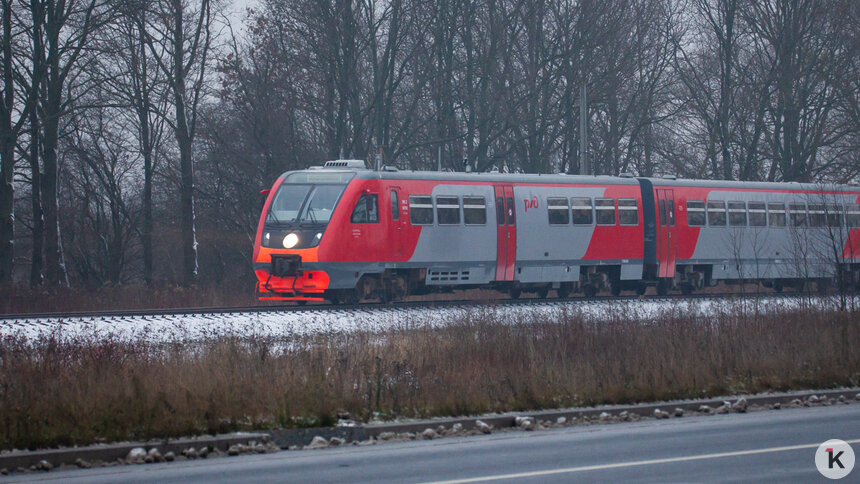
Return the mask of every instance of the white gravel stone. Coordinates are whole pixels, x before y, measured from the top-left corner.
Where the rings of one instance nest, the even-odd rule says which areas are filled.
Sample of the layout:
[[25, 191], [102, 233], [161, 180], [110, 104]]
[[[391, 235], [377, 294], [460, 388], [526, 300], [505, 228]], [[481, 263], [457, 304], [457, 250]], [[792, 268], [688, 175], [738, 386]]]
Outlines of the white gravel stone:
[[658, 408], [654, 410], [654, 417], [658, 419], [667, 419], [670, 417], [669, 413]]
[[455, 423], [452, 427], [452, 429], [451, 430], [456, 433], [462, 432], [463, 430], [463, 425], [460, 423]]
[[435, 430], [431, 428], [426, 428], [421, 434], [422, 438], [426, 440], [431, 440], [439, 437], [439, 435]]
[[515, 418], [515, 425], [520, 428], [524, 430], [535, 430], [535, 422], [533, 417], [523, 416], [519, 416]]
[[599, 420], [602, 421], [606, 421], [610, 419], [611, 417], [611, 415], [607, 412], [604, 411], [599, 414]]
[[126, 457], [126, 462], [133, 464], [143, 463], [147, 455], [147, 451], [141, 447], [135, 447], [130, 450]]
[[378, 435], [378, 440], [383, 441], [391, 440], [395, 438], [396, 438], [396, 434], [393, 432], [383, 432]]
[[49, 471], [53, 469], [53, 465], [49, 462], [46, 460], [41, 460], [36, 467], [37, 470], [48, 471]]
[[170, 462], [174, 461], [176, 457], [175, 456], [174, 452], [170, 451], [169, 451], [165, 453], [164, 456], [165, 461]]
[[315, 436], [309, 444], [304, 447], [307, 449], [320, 449], [329, 447], [329, 441], [324, 438], [320, 436]]
[[683, 417], [685, 412], [683, 408], [677, 407], [676, 407], [673, 412], [675, 417], [678, 418]]
[[748, 403], [745, 397], [741, 397], [732, 405], [732, 409], [737, 412], [741, 413], [745, 413], [747, 411], [748, 407]]
[[333, 447], [344, 445], [346, 441], [342, 438], [338, 437], [334, 436], [336, 437], [332, 437], [329, 441], [329, 445]]
[[698, 409], [699, 412], [702, 413], [706, 414], [710, 414], [712, 411], [711, 407], [707, 405], [701, 405]]
[[564, 425], [568, 422], [567, 421], [566, 417], [562, 416], [559, 416], [556, 421], [556, 425]]
[[477, 420], [475, 423], [475, 428], [481, 432], [485, 434], [488, 434], [492, 432], [492, 428], [493, 427], [481, 420]]

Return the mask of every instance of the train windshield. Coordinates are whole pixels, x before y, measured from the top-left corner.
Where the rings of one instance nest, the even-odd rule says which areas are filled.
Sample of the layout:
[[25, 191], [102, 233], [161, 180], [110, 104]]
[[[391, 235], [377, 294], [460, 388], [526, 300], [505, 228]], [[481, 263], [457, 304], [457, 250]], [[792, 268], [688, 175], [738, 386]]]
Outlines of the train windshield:
[[327, 224], [346, 185], [312, 185], [284, 183], [280, 186], [273, 199], [266, 219], [267, 223], [279, 224], [294, 223]]

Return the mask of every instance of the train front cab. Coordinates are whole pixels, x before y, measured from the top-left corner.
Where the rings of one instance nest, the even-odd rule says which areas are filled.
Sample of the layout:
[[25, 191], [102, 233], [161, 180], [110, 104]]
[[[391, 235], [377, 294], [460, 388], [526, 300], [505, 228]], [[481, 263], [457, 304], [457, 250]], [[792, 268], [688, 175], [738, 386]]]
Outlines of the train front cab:
[[322, 301], [331, 281], [328, 272], [319, 267], [320, 251], [330, 227], [336, 214], [339, 203], [356, 172], [345, 170], [305, 170], [288, 173], [276, 180], [265, 201], [258, 225], [253, 260], [257, 280], [256, 289], [260, 300], [291, 301]]

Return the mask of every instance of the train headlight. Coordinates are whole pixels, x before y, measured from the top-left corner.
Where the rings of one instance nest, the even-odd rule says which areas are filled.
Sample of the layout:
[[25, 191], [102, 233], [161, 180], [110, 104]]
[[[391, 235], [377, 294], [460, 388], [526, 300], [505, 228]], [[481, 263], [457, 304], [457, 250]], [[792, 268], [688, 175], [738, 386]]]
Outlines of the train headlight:
[[298, 244], [299, 238], [297, 234], [293, 233], [289, 233], [284, 237], [283, 242], [283, 246], [288, 249], [292, 248]]
[[270, 242], [270, 234], [269, 232], [265, 232], [263, 238], [263, 245], [266, 247], [268, 247]]

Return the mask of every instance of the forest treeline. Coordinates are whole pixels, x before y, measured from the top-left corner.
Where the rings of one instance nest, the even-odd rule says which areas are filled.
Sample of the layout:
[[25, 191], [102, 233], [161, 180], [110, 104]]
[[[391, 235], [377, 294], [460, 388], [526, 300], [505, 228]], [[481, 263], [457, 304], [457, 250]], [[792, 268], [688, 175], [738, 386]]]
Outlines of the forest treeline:
[[252, 286], [250, 259], [261, 189], [269, 187], [279, 173], [337, 158], [384, 159], [383, 163], [409, 169], [464, 169], [538, 173], [580, 173], [580, 102], [588, 118], [587, 153], [596, 174], [674, 175], [718, 179], [855, 183], [860, 167], [860, 1], [841, 0], [259, 0], [238, 22], [226, 13], [236, 7], [227, 0], [2, 0], [2, 91], [0, 95], [0, 284], [97, 288], [115, 284]]

